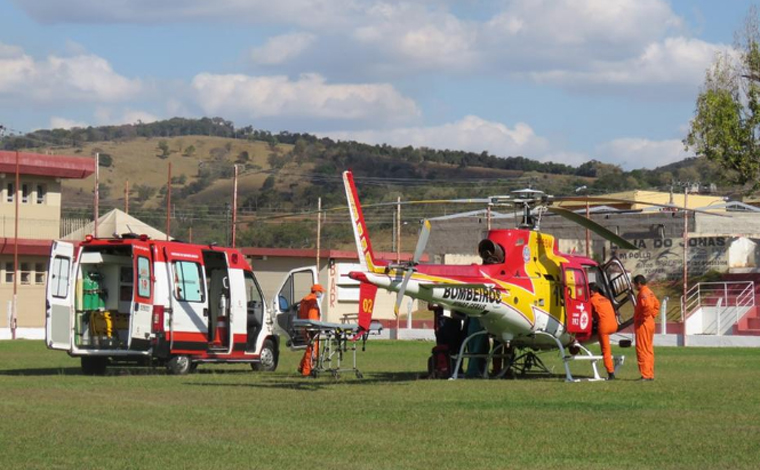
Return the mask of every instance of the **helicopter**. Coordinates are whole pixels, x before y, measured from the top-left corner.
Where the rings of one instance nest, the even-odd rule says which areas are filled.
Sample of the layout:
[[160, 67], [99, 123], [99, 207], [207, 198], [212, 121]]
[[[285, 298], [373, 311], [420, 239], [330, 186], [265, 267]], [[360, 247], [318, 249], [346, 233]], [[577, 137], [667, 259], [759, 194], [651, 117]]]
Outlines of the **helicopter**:
[[[619, 332], [630, 326], [634, 319], [622, 319], [619, 309], [627, 303], [636, 304], [630, 276], [619, 259], [613, 256], [603, 264], [584, 256], [562, 253], [554, 236], [540, 231], [541, 218], [547, 213], [556, 214], [583, 226], [623, 249], [636, 250], [636, 246], [602, 226], [576, 213], [552, 204], [563, 201], [624, 201], [619, 199], [568, 197], [553, 197], [533, 189], [515, 191], [512, 196], [495, 196], [480, 199], [452, 200], [447, 202], [485, 204], [489, 206], [511, 206], [522, 211], [522, 220], [516, 229], [492, 229], [478, 245], [478, 252], [483, 264], [460, 265], [440, 264], [419, 264], [431, 231], [431, 223], [424, 219], [412, 261], [405, 263], [391, 263], [375, 257], [352, 172], [344, 171], [343, 179], [361, 270], [351, 272], [347, 275], [360, 283], [358, 322], [360, 329], [368, 330], [371, 322], [376, 292], [380, 288], [398, 293], [394, 312], [397, 316], [404, 295], [422, 300], [435, 307], [480, 322], [483, 330], [467, 337], [461, 344], [451, 378], [455, 378], [467, 344], [475, 335], [486, 334], [495, 341], [488, 357], [507, 357], [507, 367], [501, 368], [500, 377], [511, 368], [524, 373], [532, 368], [550, 372], [535, 353], [557, 349], [564, 363], [567, 381], [574, 381], [567, 362], [576, 359], [587, 359], [591, 363], [595, 380], [601, 380], [595, 364], [602, 357], [594, 355], [582, 345], [596, 340], [596, 326], [592, 316], [589, 287], [593, 283], [600, 287], [615, 309]], [[616, 356], [616, 365], [622, 364], [624, 356]], [[630, 346], [630, 341], [623, 340], [619, 346]]]

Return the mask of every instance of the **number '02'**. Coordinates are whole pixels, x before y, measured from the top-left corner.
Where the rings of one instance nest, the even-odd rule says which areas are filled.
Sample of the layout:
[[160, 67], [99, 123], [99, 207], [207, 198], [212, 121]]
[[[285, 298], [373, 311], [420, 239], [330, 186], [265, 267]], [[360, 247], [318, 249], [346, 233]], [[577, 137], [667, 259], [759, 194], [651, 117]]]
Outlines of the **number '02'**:
[[373, 300], [371, 299], [364, 299], [362, 303], [362, 308], [364, 312], [371, 313], [373, 308]]

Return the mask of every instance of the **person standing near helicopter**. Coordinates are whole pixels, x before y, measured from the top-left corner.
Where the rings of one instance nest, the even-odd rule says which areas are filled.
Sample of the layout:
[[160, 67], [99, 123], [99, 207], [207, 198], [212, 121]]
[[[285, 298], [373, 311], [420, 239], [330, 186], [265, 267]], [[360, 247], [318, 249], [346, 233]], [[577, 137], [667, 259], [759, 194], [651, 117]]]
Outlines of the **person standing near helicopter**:
[[609, 299], [603, 295], [602, 289], [596, 284], [592, 283], [589, 287], [592, 294], [590, 300], [594, 317], [598, 319], [597, 333], [605, 367], [608, 374], [608, 380], [615, 380], [614, 370], [614, 364], [611, 351], [610, 340], [610, 334], [616, 333], [618, 326], [615, 311]]
[[638, 290], [637, 300], [634, 315], [635, 338], [637, 359], [642, 381], [654, 381], [654, 357], [653, 340], [655, 325], [654, 319], [658, 313], [660, 308], [660, 302], [648, 286], [645, 276], [638, 274], [633, 279], [633, 286]]

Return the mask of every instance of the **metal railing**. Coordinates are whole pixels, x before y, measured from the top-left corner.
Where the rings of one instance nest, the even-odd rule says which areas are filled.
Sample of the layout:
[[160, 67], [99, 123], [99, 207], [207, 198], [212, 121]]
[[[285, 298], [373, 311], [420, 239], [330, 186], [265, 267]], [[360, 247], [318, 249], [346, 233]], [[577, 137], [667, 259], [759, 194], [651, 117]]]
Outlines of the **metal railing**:
[[701, 309], [710, 308], [715, 310], [714, 320], [708, 320], [702, 329], [704, 334], [715, 334], [719, 335], [739, 321], [742, 315], [755, 305], [755, 287], [753, 281], [741, 281], [737, 282], [705, 282], [697, 284], [687, 291], [686, 298], [682, 297], [682, 306], [681, 317], [684, 322], [692, 315]]

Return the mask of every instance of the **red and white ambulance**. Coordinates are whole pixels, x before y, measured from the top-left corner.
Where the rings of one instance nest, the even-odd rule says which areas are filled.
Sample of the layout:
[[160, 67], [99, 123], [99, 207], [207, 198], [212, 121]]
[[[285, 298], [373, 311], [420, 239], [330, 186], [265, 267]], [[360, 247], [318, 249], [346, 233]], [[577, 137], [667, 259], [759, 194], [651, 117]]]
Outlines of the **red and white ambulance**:
[[183, 375], [202, 363], [250, 363], [254, 370], [274, 371], [278, 365], [279, 341], [273, 331], [276, 313], [268, 307], [252, 269], [240, 252], [234, 249], [169, 241], [152, 240], [144, 236], [127, 235], [114, 239], [88, 239], [76, 244], [57, 240], [52, 246], [47, 287], [46, 342], [48, 348], [68, 351], [71, 356], [80, 357], [83, 373], [100, 375], [111, 362], [139, 362], [165, 365], [170, 373]]

